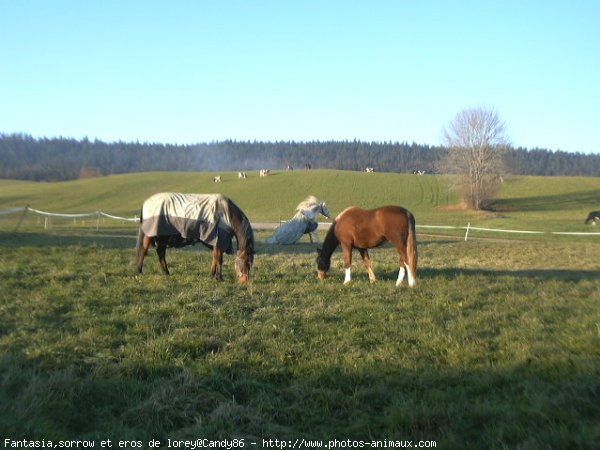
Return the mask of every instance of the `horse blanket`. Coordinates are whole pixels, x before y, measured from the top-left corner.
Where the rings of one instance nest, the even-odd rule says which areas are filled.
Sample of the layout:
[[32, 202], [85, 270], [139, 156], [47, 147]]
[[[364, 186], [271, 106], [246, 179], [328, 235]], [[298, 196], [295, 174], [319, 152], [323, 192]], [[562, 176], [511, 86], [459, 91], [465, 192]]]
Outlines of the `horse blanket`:
[[233, 250], [232, 242], [233, 232], [229, 219], [229, 210], [227, 198], [220, 194], [193, 194], [171, 193], [160, 193], [152, 196], [144, 202], [142, 209], [142, 231], [149, 237], [162, 236], [179, 236], [189, 243], [200, 241], [210, 246], [218, 245], [220, 249], [227, 253], [232, 254]]
[[267, 239], [265, 243], [276, 244], [295, 244], [303, 235], [303, 234], [315, 231], [318, 225], [316, 222], [316, 215], [313, 211], [307, 210], [299, 210], [290, 220], [283, 224], [275, 231], [274, 235]]

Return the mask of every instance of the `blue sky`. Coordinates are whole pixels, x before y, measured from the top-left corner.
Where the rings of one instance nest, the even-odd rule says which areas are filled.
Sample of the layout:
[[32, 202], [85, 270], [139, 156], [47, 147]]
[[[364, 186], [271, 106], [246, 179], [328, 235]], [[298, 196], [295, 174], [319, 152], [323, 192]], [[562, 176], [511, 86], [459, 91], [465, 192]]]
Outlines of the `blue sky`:
[[333, 140], [401, 141], [440, 145], [443, 129], [461, 109], [481, 106], [495, 109], [505, 122], [512, 145], [599, 154], [598, 130], [600, 121], [600, 1], [420, 1], [382, 0], [162, 1], [0, 0], [0, 133], [22, 132], [37, 137], [65, 137], [147, 142], [190, 143], [224, 140]]

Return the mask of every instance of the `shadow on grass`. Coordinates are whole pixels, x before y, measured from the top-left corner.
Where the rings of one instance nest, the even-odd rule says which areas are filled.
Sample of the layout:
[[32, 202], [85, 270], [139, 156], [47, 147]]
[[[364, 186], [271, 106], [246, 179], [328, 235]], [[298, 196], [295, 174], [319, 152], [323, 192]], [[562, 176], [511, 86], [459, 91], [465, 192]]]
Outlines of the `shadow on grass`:
[[152, 367], [123, 361], [116, 363], [76, 364], [60, 369], [46, 368], [23, 356], [3, 356], [0, 362], [0, 428], [5, 436], [14, 439], [133, 439], [147, 442], [152, 439], [160, 440], [164, 449], [168, 439], [245, 439], [248, 444], [270, 439], [377, 440], [436, 441], [436, 448], [592, 448], [600, 436], [600, 394], [597, 371], [571, 361], [549, 361], [533, 360], [506, 368], [457, 369], [439, 364], [408, 368], [385, 362], [363, 363], [358, 370], [350, 364], [316, 368], [309, 373], [297, 372], [293, 362], [265, 367], [263, 361], [252, 359], [233, 361], [227, 365], [211, 363], [207, 354], [188, 367], [162, 366], [158, 360]]
[[97, 231], [91, 230], [74, 230], [39, 232], [0, 232], [0, 247], [9, 247], [13, 248], [24, 247], [87, 246], [101, 246], [107, 248], [132, 248], [136, 246], [137, 230], [103, 230]]
[[[0, 231], [0, 247], [8, 247], [15, 248], [27, 246], [32, 247], [73, 246], [99, 246], [107, 248], [135, 248], [138, 230], [137, 229], [128, 229], [108, 230], [102, 229], [98, 231], [90, 229], [86, 230], [50, 230], [46, 232], [12, 232]], [[265, 244], [259, 240], [256, 245], [257, 252], [262, 255], [287, 254], [316, 254], [317, 243], [304, 242], [288, 245]], [[206, 249], [202, 244], [198, 243], [193, 246], [186, 247], [182, 250], [192, 249], [196, 246], [204, 250]]]
[[[418, 280], [424, 282], [428, 279], [444, 278], [450, 280], [459, 277], [506, 277], [527, 278], [545, 280], [570, 280], [574, 281], [583, 280], [600, 280], [600, 272], [591, 270], [540, 269], [516, 270], [501, 270], [481, 269], [459, 268], [420, 268], [418, 271]], [[398, 274], [398, 271], [385, 270], [381, 272], [376, 270], [376, 274], [382, 279], [395, 280]]]
[[[594, 206], [598, 203], [598, 190], [590, 190], [576, 193], [571, 192], [563, 194], [556, 195], [538, 196], [522, 198], [508, 198], [497, 200], [494, 204], [494, 210], [501, 211], [508, 209], [512, 211], [552, 211], [574, 209], [580, 209], [582, 205], [589, 205], [590, 210], [594, 210]], [[583, 223], [586, 217], [575, 218]]]
[[488, 276], [501, 277], [533, 278], [546, 280], [550, 279], [571, 280], [579, 280], [583, 279], [592, 280], [600, 280], [600, 275], [599, 271], [587, 270], [545, 269], [511, 270], [466, 269], [453, 269], [423, 269], [424, 276], [429, 276], [451, 278], [458, 276], [465, 276], [488, 277]]

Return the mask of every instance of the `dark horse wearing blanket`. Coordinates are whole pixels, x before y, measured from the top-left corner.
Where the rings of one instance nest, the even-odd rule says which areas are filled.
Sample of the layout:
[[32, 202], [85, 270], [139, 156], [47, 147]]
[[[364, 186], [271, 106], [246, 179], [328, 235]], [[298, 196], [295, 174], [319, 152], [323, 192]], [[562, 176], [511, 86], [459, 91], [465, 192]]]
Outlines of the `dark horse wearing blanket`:
[[411, 287], [415, 286], [417, 267], [417, 247], [414, 216], [407, 210], [398, 206], [386, 206], [378, 209], [366, 210], [355, 207], [348, 208], [338, 215], [329, 229], [322, 246], [318, 251], [317, 263], [318, 267], [318, 277], [322, 280], [326, 278], [332, 254], [339, 244], [343, 250], [345, 269], [345, 277], [344, 284], [350, 283], [351, 279], [352, 249], [358, 249], [368, 273], [371, 282], [376, 282], [376, 277], [373, 271], [368, 249], [376, 247], [388, 242], [394, 245], [399, 255], [399, 273], [396, 285], [399, 287], [408, 271], [408, 283]]
[[590, 212], [585, 222], [585, 224], [592, 222], [593, 225], [597, 224], [596, 223], [596, 221], [600, 221], [600, 211], [593, 211], [591, 212]]
[[254, 247], [254, 235], [249, 220], [243, 212], [231, 199], [219, 194], [200, 194], [160, 193], [152, 196], [145, 201], [142, 207], [137, 247], [137, 270], [141, 274], [144, 260], [150, 246], [156, 247], [160, 264], [165, 274], [169, 274], [166, 258], [166, 249], [170, 247], [182, 247], [199, 242], [212, 249], [212, 259], [211, 275], [219, 280], [223, 280], [222, 271], [223, 253], [233, 254], [232, 238], [236, 238], [238, 248], [235, 261], [235, 268], [240, 283], [248, 282], [255, 252]]

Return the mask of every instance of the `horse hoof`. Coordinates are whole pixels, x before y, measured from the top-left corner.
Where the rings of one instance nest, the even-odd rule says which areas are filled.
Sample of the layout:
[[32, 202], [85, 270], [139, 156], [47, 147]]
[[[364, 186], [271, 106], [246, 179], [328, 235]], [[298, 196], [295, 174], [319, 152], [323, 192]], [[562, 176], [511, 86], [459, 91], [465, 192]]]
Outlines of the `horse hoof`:
[[323, 271], [318, 271], [318, 279], [322, 281], [326, 279], [327, 277], [327, 273]]

